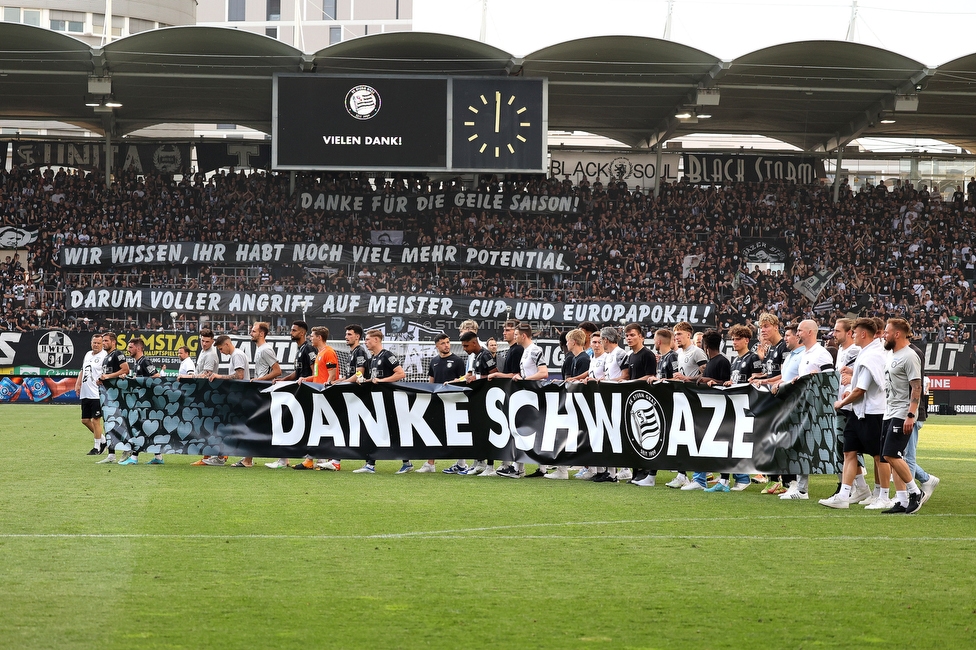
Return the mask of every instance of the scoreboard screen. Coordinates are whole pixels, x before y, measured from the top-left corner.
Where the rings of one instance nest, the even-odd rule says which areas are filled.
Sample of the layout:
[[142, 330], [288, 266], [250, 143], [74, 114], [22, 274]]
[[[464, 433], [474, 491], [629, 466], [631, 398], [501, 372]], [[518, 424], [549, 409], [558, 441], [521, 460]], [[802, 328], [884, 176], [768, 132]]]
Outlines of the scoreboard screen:
[[277, 74], [274, 79], [272, 153], [272, 168], [285, 170], [468, 171], [485, 172], [546, 172], [547, 88], [545, 79], [484, 77]]

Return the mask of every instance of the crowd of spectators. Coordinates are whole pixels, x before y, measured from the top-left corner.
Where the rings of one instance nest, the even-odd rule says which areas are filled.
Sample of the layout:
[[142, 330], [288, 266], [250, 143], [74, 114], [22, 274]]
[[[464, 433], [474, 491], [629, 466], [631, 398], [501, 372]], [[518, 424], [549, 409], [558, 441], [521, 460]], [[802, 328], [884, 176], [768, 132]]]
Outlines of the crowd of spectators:
[[[943, 203], [939, 194], [907, 184], [849, 187], [845, 182], [835, 205], [831, 186], [775, 183], [697, 186], [682, 182], [664, 184], [658, 197], [619, 183], [574, 183], [535, 176], [483, 180], [477, 190], [579, 196], [581, 209], [578, 214], [517, 214], [456, 208], [403, 217], [339, 214], [300, 208], [291, 191], [289, 174], [225, 172], [181, 178], [122, 172], [107, 190], [98, 172], [19, 168], [0, 172], [0, 217], [5, 225], [40, 228], [39, 240], [26, 248], [26, 259], [10, 256], [0, 272], [5, 327], [21, 330], [47, 326], [87, 327], [108, 314], [67, 312], [64, 292], [74, 287], [151, 287], [302, 292], [362, 292], [425, 293], [564, 302], [596, 301], [665, 302], [717, 305], [721, 328], [754, 320], [767, 310], [788, 321], [812, 316], [824, 321], [851, 313], [908, 317], [928, 340], [960, 340], [969, 336], [968, 323], [976, 322], [976, 299], [971, 291], [976, 261], [971, 239], [976, 227], [974, 196], [958, 195]], [[61, 247], [188, 241], [330, 242], [368, 246], [372, 230], [402, 230], [414, 245], [451, 244], [496, 249], [556, 249], [576, 253], [576, 272], [529, 273], [489, 268], [459, 268], [435, 264], [395, 265], [289, 265], [237, 267], [197, 266], [118, 266], [83, 271], [59, 266]], [[460, 180], [435, 181], [419, 176], [396, 177], [375, 188], [364, 175], [298, 173], [296, 191], [407, 194], [461, 189]], [[759, 270], [740, 251], [742, 237], [784, 240], [790, 252], [785, 271]], [[807, 300], [793, 285], [820, 270], [838, 271], [817, 301]], [[112, 314], [135, 327], [166, 326], [164, 315]]]

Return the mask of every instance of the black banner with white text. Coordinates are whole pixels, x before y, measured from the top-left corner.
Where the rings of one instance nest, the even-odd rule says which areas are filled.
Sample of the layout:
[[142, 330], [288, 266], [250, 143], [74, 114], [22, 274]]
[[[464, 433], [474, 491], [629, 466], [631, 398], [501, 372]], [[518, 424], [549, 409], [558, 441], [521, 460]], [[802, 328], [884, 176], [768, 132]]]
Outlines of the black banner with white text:
[[[13, 141], [13, 164], [32, 166], [60, 166], [90, 170], [94, 169], [105, 170], [105, 143], [99, 140], [83, 141]], [[113, 169], [130, 170], [139, 173], [159, 172], [164, 173], [187, 173], [190, 168], [190, 144], [173, 142], [124, 141], [112, 145], [113, 153]]]
[[825, 176], [823, 160], [819, 158], [795, 156], [771, 156], [724, 154], [689, 154], [683, 154], [683, 174], [691, 184], [716, 184], [750, 182], [755, 183], [770, 181], [781, 181], [799, 184], [810, 184]]
[[480, 380], [464, 388], [425, 384], [319, 386], [228, 381], [140, 379], [109, 380], [103, 390], [104, 429], [122, 449], [160, 453], [359, 459], [446, 458], [464, 457], [536, 462], [545, 464], [641, 467], [656, 469], [753, 473], [836, 473], [838, 463], [833, 437], [834, 416], [829, 403], [838, 388], [835, 372], [807, 376], [775, 395], [746, 385], [729, 389], [696, 388], [680, 382], [572, 384]]
[[432, 263], [453, 267], [481, 267], [502, 268], [522, 271], [571, 272], [575, 270], [576, 253], [569, 250], [501, 250], [449, 245], [406, 246], [402, 245], [356, 245], [339, 243], [225, 242], [162, 242], [136, 245], [121, 244], [89, 247], [65, 246], [59, 253], [59, 263], [68, 268], [94, 268], [122, 265], [176, 265], [216, 264], [222, 266], [235, 266], [299, 264], [404, 264]]
[[716, 306], [666, 303], [589, 302], [567, 303], [417, 294], [349, 293], [325, 293], [293, 294], [270, 292], [194, 291], [160, 289], [80, 288], [69, 291], [67, 308], [72, 311], [175, 312], [179, 315], [228, 313], [244, 315], [308, 317], [313, 318], [352, 318], [361, 320], [386, 316], [398, 316], [403, 318], [452, 319], [513, 318], [526, 321], [544, 321], [554, 325], [576, 324], [586, 320], [602, 323], [636, 322], [648, 325], [672, 325], [685, 320], [697, 327], [714, 326]]
[[337, 213], [404, 215], [424, 214], [456, 208], [480, 211], [520, 214], [580, 214], [585, 207], [578, 196], [570, 195], [545, 196], [514, 193], [493, 193], [452, 191], [426, 194], [403, 195], [302, 192], [298, 194], [298, 207], [304, 210]]

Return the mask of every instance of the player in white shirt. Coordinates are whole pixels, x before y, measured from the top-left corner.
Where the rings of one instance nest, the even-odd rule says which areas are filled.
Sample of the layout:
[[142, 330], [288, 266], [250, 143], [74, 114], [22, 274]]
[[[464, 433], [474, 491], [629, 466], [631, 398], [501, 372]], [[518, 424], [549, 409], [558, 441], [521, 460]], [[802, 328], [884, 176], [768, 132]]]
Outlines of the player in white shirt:
[[103, 350], [103, 339], [101, 334], [94, 334], [91, 339], [91, 350], [85, 355], [81, 370], [75, 382], [75, 389], [81, 401], [82, 411], [82, 423], [92, 432], [94, 441], [93, 447], [86, 455], [100, 455], [105, 448], [103, 430], [102, 416], [98, 386], [98, 382], [102, 374], [103, 364], [107, 352]]
[[[600, 352], [591, 363], [587, 381], [621, 381], [626, 352], [619, 344], [621, 335], [614, 327], [605, 327], [591, 336], [592, 347], [595, 353]], [[601, 482], [617, 482], [617, 467], [586, 467], [574, 476], [583, 480], [594, 480], [599, 476]], [[599, 350], [597, 347], [599, 341]]]
[[599, 381], [605, 377], [605, 366], [604, 364], [606, 353], [603, 347], [601, 333], [598, 331], [591, 334], [590, 339], [590, 348], [593, 354], [587, 378], [584, 381], [594, 380]]
[[890, 466], [881, 458], [882, 421], [887, 406], [884, 391], [884, 374], [887, 357], [880, 340], [876, 338], [877, 325], [872, 318], [859, 318], [854, 325], [854, 341], [862, 348], [854, 364], [850, 385], [843, 398], [835, 402], [834, 409], [840, 409], [849, 404], [853, 404], [853, 418], [849, 418], [844, 433], [844, 466], [841, 490], [830, 498], [820, 500], [820, 504], [832, 508], [848, 508], [854, 479], [858, 469], [856, 457], [858, 453], [869, 454], [875, 458], [875, 477], [876, 487], [873, 500], [865, 509], [882, 510], [893, 507], [889, 497]]
[[195, 373], [196, 365], [193, 359], [190, 358], [190, 351], [188, 347], [184, 345], [178, 349], [178, 356], [180, 360], [180, 364], [178, 372], [178, 377], [193, 377]]
[[[853, 319], [843, 318], [836, 321], [833, 330], [834, 339], [838, 347], [834, 366], [840, 378], [837, 399], [840, 400], [849, 389], [850, 375], [846, 373], [845, 369], [851, 370], [861, 348], [854, 343]], [[849, 416], [853, 417], [853, 407], [849, 404], [836, 412], [835, 435], [835, 441], [838, 457], [843, 459], [844, 433]], [[858, 455], [858, 473], [854, 480], [854, 492], [852, 496], [852, 501], [860, 501], [872, 495], [871, 491], [864, 478], [864, 468], [862, 456]], [[837, 493], [841, 490], [842, 475], [838, 475]]]
[[[688, 321], [683, 321], [676, 324], [673, 328], [673, 339], [678, 349], [678, 372], [674, 373], [672, 380], [685, 382], [697, 380], [708, 361], [708, 356], [702, 349], [694, 344], [694, 328]], [[695, 472], [690, 482], [684, 472], [679, 472], [674, 479], [666, 484], [667, 487], [684, 490], [703, 490], [707, 488], [707, 472]]]
[[[797, 337], [804, 351], [800, 353], [798, 376], [794, 381], [800, 377], [816, 373], [834, 368], [834, 360], [826, 349], [818, 342], [818, 325], [814, 320], [808, 319], [800, 322], [797, 328]], [[809, 498], [808, 494], [809, 474], [799, 474], [797, 480], [791, 483], [787, 491], [779, 496], [781, 500], [805, 500]]]
[[905, 459], [905, 451], [912, 435], [921, 400], [922, 384], [921, 359], [910, 347], [911, 330], [907, 321], [900, 318], [892, 318], [887, 321], [883, 336], [884, 348], [890, 352], [885, 370], [886, 411], [884, 418], [884, 431], [882, 441], [882, 455], [891, 468], [896, 486], [896, 501], [890, 509], [884, 510], [883, 514], [913, 514], [921, 507], [922, 493], [914, 479], [913, 472]]
[[624, 365], [624, 360], [627, 356], [627, 352], [624, 348], [620, 346], [621, 335], [617, 329], [612, 327], [605, 327], [600, 332], [604, 350], [605, 350], [604, 373], [604, 381], [621, 381]]
[[[523, 347], [523, 352], [520, 364], [520, 373], [512, 377], [513, 381], [541, 381], [548, 378], [548, 368], [543, 361], [543, 349], [532, 341], [532, 329], [528, 323], [521, 323], [518, 329], [517, 340]], [[497, 476], [509, 478], [521, 478], [525, 476], [524, 463], [520, 462], [506, 464], [495, 472]], [[529, 478], [544, 477], [546, 470], [545, 465], [540, 465], [536, 472], [528, 476]]]

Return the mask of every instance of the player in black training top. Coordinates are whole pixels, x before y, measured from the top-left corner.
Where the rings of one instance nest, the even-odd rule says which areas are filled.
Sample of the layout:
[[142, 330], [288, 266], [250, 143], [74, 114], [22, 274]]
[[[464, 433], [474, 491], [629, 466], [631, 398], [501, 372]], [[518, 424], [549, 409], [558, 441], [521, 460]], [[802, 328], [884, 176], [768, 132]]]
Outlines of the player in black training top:
[[103, 348], [108, 352], [103, 361], [103, 371], [99, 383], [107, 379], [112, 379], [124, 377], [128, 375], [130, 371], [129, 365], [123, 352], [117, 349], [117, 335], [113, 332], [108, 332], [103, 335]]
[[293, 381], [299, 378], [313, 377], [315, 363], [318, 352], [309, 339], [308, 333], [309, 329], [305, 321], [297, 320], [292, 323], [290, 332], [291, 340], [297, 345], [297, 351], [294, 371], [287, 375], [275, 378], [273, 382], [288, 381]]
[[[405, 372], [396, 355], [383, 348], [383, 333], [377, 329], [370, 329], [366, 334], [365, 342], [367, 350], [372, 354], [369, 360], [367, 381], [373, 384], [398, 382], [405, 378]], [[354, 473], [375, 473], [375, 462], [372, 457], [366, 456], [366, 465], [354, 471]], [[414, 468], [408, 459], [403, 459], [401, 469], [396, 473], [406, 473]]]
[[731, 361], [731, 376], [729, 381], [725, 382], [725, 386], [747, 383], [754, 375], [763, 373], [763, 363], [757, 354], [749, 350], [749, 344], [753, 334], [751, 328], [745, 325], [735, 325], [729, 331], [734, 349], [738, 356]]
[[477, 334], [469, 331], [461, 335], [460, 339], [464, 352], [470, 355], [474, 355], [474, 361], [471, 369], [465, 376], [465, 381], [470, 382], [478, 379], [485, 378], [496, 371], [496, 362], [494, 357], [488, 349], [481, 346]]
[[[431, 359], [429, 366], [429, 379], [432, 384], [445, 384], [455, 382], [464, 376], [466, 361], [459, 356], [451, 352], [449, 336], [442, 333], [435, 338], [435, 345], [438, 355]], [[421, 473], [436, 473], [435, 459], [428, 459], [417, 471]]]
[[774, 314], [764, 313], [759, 317], [760, 335], [759, 355], [763, 361], [763, 376], [754, 379], [766, 382], [780, 376], [782, 366], [788, 354], [786, 343], [779, 330], [780, 321]]
[[678, 370], [678, 357], [677, 353], [673, 348], [673, 335], [670, 329], [662, 328], [656, 331], [654, 335], [654, 344], [657, 355], [657, 377], [660, 379], [672, 379]]
[[435, 345], [438, 355], [431, 360], [429, 367], [429, 375], [431, 383], [442, 384], [454, 381], [464, 376], [465, 372], [465, 361], [457, 355], [452, 353], [450, 347], [450, 337], [445, 334], [441, 334], [435, 338]]
[[731, 379], [731, 365], [727, 357], [720, 352], [722, 337], [716, 330], [709, 330], [703, 333], [702, 342], [702, 347], [708, 357], [708, 361], [701, 374], [697, 379], [696, 383], [712, 386], [723, 385]]
[[656, 377], [657, 367], [656, 357], [644, 344], [644, 333], [641, 325], [637, 323], [630, 323], [625, 328], [625, 339], [632, 352], [625, 358], [625, 366], [623, 380], [642, 380], [651, 381]]
[[[315, 373], [315, 365], [318, 352], [310, 340], [308, 323], [301, 320], [297, 320], [292, 323], [290, 331], [290, 337], [297, 347], [294, 369], [291, 373], [272, 379], [273, 383], [284, 381], [294, 381], [299, 379], [313, 377]], [[294, 466], [295, 469], [314, 469], [314, 461], [310, 455], [306, 455], [303, 463]], [[277, 463], [267, 464], [265, 466], [289, 466], [288, 458], [280, 457]]]
[[516, 320], [507, 320], [503, 326], [503, 339], [510, 345], [502, 362], [495, 372], [491, 373], [491, 378], [512, 378], [520, 373], [520, 369], [521, 360], [524, 349], [517, 341], [517, 333], [520, 323]]
[[[131, 338], [128, 344], [128, 350], [133, 360], [132, 371], [134, 377], [138, 377], [155, 378], [160, 376], [159, 370], [155, 366], [144, 353], [144, 342], [141, 337]], [[139, 450], [132, 450], [128, 457], [119, 461], [119, 465], [137, 465]], [[161, 453], [156, 453], [154, 459], [149, 464], [159, 465], [164, 463], [163, 462]]]
[[[108, 353], [103, 361], [103, 371], [98, 383], [102, 384], [105, 380], [126, 377], [131, 370], [123, 352], [117, 349], [117, 335], [113, 332], [108, 332], [103, 335], [103, 349]], [[105, 459], [99, 460], [96, 464], [116, 463], [114, 438], [109, 435], [112, 429], [106, 429], [103, 434], [109, 447], [109, 453]], [[107, 427], [110, 421], [105, 421]]]
[[588, 336], [584, 330], [580, 329], [575, 329], [568, 332], [566, 336], [567, 358], [567, 363], [563, 363], [563, 377], [565, 381], [574, 380], [578, 381], [587, 377], [590, 366], [590, 358], [586, 351], [586, 343]]
[[348, 375], [340, 381], [355, 382], [362, 382], [369, 378], [369, 355], [365, 347], [362, 343], [364, 332], [362, 327], [356, 324], [351, 324], [346, 327], [345, 332], [345, 340], [349, 349], [349, 358]]

